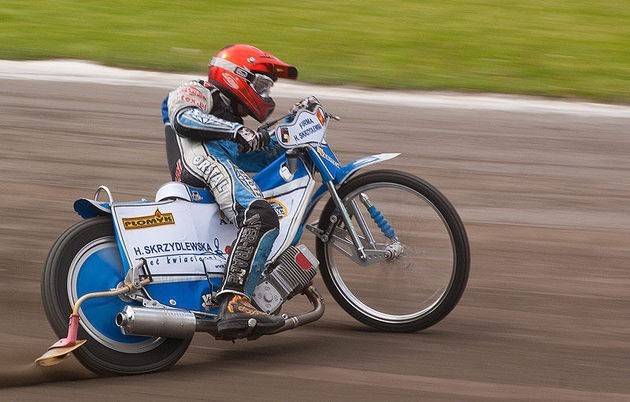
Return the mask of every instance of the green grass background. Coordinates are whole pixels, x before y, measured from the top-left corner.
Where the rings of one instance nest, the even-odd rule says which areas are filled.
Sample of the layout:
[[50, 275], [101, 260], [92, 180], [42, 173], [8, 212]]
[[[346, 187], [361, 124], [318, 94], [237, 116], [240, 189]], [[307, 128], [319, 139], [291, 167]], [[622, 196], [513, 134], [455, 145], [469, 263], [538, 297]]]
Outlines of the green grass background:
[[233, 0], [180, 1], [140, 0], [68, 0], [51, 1], [3, 0], [0, 6], [0, 59], [21, 59], [76, 58], [97, 61], [108, 65], [155, 70], [205, 73], [208, 58], [227, 43], [250, 43], [269, 51], [300, 68], [300, 80], [320, 84], [351, 85], [412, 90], [448, 90], [529, 94], [592, 99], [611, 102], [630, 103], [630, 0], [491, 0], [481, 1], [445, 0], [255, 1]]

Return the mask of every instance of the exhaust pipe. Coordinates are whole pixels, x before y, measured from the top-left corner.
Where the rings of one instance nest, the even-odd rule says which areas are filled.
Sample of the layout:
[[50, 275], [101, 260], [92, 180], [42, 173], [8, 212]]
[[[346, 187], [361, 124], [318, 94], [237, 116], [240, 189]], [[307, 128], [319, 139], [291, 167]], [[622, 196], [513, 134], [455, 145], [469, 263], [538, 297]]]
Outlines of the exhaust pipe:
[[[165, 308], [151, 308], [127, 305], [116, 317], [116, 324], [120, 327], [123, 334], [128, 335], [138, 335], [184, 339], [192, 337], [195, 332], [206, 332], [217, 337], [217, 319], [196, 318], [194, 314], [186, 310]], [[294, 316], [285, 316], [285, 324], [280, 328], [265, 334], [274, 334], [295, 328], [317, 320], [324, 314], [324, 307], [323, 298], [311, 284], [303, 292], [313, 307], [312, 311]]]
[[323, 316], [325, 309], [323, 297], [321, 295], [311, 284], [304, 290], [303, 294], [306, 296], [313, 307], [313, 310], [309, 312], [295, 316], [285, 317], [285, 324], [280, 328], [274, 331], [269, 332], [268, 334], [273, 334], [296, 328], [297, 327], [316, 321]]
[[160, 308], [150, 308], [127, 305], [116, 317], [116, 323], [125, 335], [138, 335], [162, 337], [184, 339], [192, 337], [196, 329], [196, 318], [193, 313], [185, 310]]

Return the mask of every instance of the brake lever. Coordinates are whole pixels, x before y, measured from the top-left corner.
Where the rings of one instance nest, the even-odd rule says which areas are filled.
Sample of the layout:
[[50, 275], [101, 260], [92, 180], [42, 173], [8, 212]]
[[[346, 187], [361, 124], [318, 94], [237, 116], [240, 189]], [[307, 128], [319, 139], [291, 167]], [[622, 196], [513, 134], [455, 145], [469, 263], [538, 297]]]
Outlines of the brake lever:
[[334, 120], [339, 121], [341, 120], [341, 117], [330, 113], [326, 112], [326, 117], [331, 118]]

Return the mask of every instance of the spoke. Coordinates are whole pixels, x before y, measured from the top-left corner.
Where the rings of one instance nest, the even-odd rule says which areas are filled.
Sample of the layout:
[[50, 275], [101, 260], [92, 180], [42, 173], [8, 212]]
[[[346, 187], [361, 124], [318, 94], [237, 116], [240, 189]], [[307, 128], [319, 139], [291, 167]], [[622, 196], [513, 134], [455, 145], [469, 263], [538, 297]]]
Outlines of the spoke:
[[[355, 246], [346, 229], [336, 227], [331, 240], [327, 260], [334, 281], [348, 302], [363, 314], [384, 322], [401, 323], [413, 321], [433, 310], [443, 299], [448, 292], [454, 270], [454, 247], [452, 237], [443, 217], [438, 209], [422, 195], [405, 186], [391, 183], [376, 183], [359, 188], [343, 198], [354, 224], [366, 236], [356, 236], [369, 247], [364, 250], [368, 257], [367, 261], [358, 259]], [[361, 206], [367, 203], [366, 207], [378, 206], [378, 216], [387, 216], [387, 222], [376, 221], [363, 215]], [[396, 229], [396, 236], [390, 237], [393, 231], [389, 226]], [[406, 239], [404, 248], [398, 237]]]

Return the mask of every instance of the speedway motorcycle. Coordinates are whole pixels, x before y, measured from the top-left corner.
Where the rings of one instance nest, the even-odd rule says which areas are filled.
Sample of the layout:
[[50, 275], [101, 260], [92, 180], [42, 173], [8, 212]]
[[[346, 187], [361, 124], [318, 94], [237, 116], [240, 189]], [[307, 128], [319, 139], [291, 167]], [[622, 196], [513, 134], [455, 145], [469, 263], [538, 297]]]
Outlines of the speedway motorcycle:
[[[392, 170], [371, 170], [359, 173], [362, 168], [394, 158], [399, 153], [386, 153], [362, 157], [343, 166], [325, 139], [330, 121], [339, 119], [317, 104], [258, 127], [270, 131], [272, 142], [285, 150], [274, 162], [252, 177], [279, 216], [280, 228], [261, 279], [254, 292], [253, 303], [262, 311], [283, 317], [285, 323], [275, 334], [315, 321], [324, 314], [324, 301], [312, 282], [319, 270], [325, 285], [337, 303], [356, 320], [383, 331], [410, 332], [428, 328], [446, 317], [458, 303], [467, 283], [470, 261], [468, 240], [463, 223], [451, 203], [435, 187], [411, 174]], [[155, 201], [115, 202], [109, 189], [101, 185], [92, 199], [84, 198], [75, 201], [74, 210], [84, 219], [64, 232], [53, 245], [44, 266], [41, 285], [43, 303], [48, 320], [60, 339], [35, 361], [44, 366], [56, 364], [72, 352], [86, 368], [101, 374], [138, 374], [166, 369], [176, 363], [186, 350], [195, 332], [205, 332], [220, 340], [217, 330], [218, 303], [214, 297], [224, 279], [227, 257], [238, 228], [223, 219], [219, 209], [208, 190], [170, 181], [157, 190]], [[305, 295], [311, 310], [293, 315], [282, 311], [296, 295]], [[255, 318], [238, 337], [253, 340], [263, 335], [256, 330]], [[315, 253], [300, 241], [305, 230], [314, 235]], [[318, 220], [309, 221], [320, 200], [323, 205]]]

